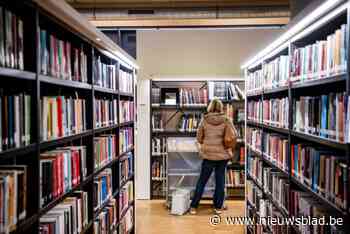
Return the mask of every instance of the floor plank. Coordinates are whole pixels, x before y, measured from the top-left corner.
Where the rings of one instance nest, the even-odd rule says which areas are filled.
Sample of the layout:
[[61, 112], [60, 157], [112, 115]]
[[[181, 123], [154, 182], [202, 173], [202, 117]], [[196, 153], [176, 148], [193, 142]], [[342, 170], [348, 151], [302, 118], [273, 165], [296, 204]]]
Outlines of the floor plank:
[[[209, 219], [213, 214], [212, 206], [210, 201], [203, 201], [198, 211], [198, 214], [194, 216], [190, 215], [178, 216], [171, 215], [165, 206], [164, 200], [138, 200], [136, 203], [136, 234], [158, 234], [160, 233], [175, 234], [179, 233], [184, 234], [224, 234], [233, 233], [237, 234], [244, 233], [244, 226], [238, 225], [229, 225], [222, 223], [216, 226], [211, 226], [209, 223]], [[221, 217], [234, 216], [244, 216], [244, 201], [227, 201], [228, 210], [223, 213]]]

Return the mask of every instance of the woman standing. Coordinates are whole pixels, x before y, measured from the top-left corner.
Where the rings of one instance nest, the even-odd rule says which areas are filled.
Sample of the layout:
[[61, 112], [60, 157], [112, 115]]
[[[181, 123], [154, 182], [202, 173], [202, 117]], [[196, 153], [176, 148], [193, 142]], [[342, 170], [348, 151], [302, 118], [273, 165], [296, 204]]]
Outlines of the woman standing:
[[215, 213], [220, 214], [223, 208], [223, 204], [225, 197], [225, 175], [227, 163], [233, 156], [232, 148], [235, 146], [237, 138], [236, 131], [232, 123], [225, 115], [223, 111], [223, 105], [221, 101], [217, 99], [213, 99], [208, 107], [208, 113], [206, 114], [201, 122], [197, 131], [197, 140], [200, 145], [200, 154], [203, 159], [201, 171], [196, 187], [195, 193], [191, 203], [190, 214], [196, 214], [198, 206], [203, 194], [205, 186], [213, 171], [215, 171], [215, 190], [213, 200]]

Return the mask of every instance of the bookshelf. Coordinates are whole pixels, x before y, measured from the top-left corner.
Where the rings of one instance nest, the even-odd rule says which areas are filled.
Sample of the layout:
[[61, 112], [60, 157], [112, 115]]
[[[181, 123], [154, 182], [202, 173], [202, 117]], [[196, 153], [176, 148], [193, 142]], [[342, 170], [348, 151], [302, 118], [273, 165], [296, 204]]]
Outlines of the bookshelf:
[[[247, 175], [247, 199], [246, 207], [247, 215], [251, 217], [267, 216], [280, 217], [303, 216], [331, 216], [341, 218], [347, 223], [349, 219], [349, 165], [350, 145], [348, 140], [349, 110], [345, 107], [350, 95], [349, 80], [349, 51], [348, 47], [349, 37], [343, 33], [349, 22], [349, 12], [348, 1], [339, 1], [322, 15], [305, 25], [292, 35], [287, 33], [288, 37], [285, 42], [271, 45], [276, 49], [267, 50], [243, 66], [246, 76], [246, 111], [246, 127]], [[252, 225], [247, 228], [247, 233], [255, 233], [261, 231], [277, 233], [302, 233], [307, 229], [298, 225], [284, 226], [278, 230], [270, 230], [267, 226]], [[279, 190], [288, 195], [277, 201], [266, 188], [270, 185], [271, 174], [279, 179], [284, 179], [286, 186], [278, 186], [273, 189]], [[323, 227], [317, 230], [326, 233], [346, 233], [347, 224], [342, 226], [335, 226], [331, 228]], [[303, 50], [309, 50], [308, 54], [304, 54], [305, 58], [297, 61]], [[328, 49], [334, 40], [339, 42], [338, 46]], [[332, 172], [332, 168], [343, 175], [342, 179]], [[283, 99], [287, 101], [283, 105], [277, 104]], [[333, 183], [337, 183], [339, 187], [335, 188]], [[306, 15], [305, 20], [313, 17]], [[309, 209], [313, 209], [315, 213], [311, 213]], [[323, 53], [328, 47], [327, 54]], [[331, 160], [335, 164], [328, 164]], [[309, 65], [305, 65], [305, 60]]]
[[[164, 81], [152, 80], [150, 85], [151, 121], [151, 169], [150, 173], [151, 183], [151, 199], [166, 199], [169, 206], [171, 193], [177, 187], [173, 185], [177, 179], [184, 177], [185, 183], [179, 187], [194, 189], [196, 178], [200, 175], [197, 166], [200, 166], [197, 149], [192, 147], [180, 150], [169, 149], [169, 142], [178, 140], [185, 142], [195, 147], [196, 127], [199, 123], [202, 114], [206, 112], [210, 97], [208, 91], [210, 86], [215, 85], [215, 81]], [[243, 138], [238, 142], [235, 155], [227, 169], [227, 175], [232, 180], [232, 184], [227, 183], [227, 197], [230, 199], [236, 198], [240, 199], [244, 197], [244, 184], [233, 184], [234, 181], [244, 179], [244, 164], [241, 164], [239, 158], [241, 153], [240, 149], [245, 147]], [[234, 123], [242, 136], [245, 134], [240, 131], [244, 128], [244, 117], [238, 120], [238, 109], [244, 113], [244, 100], [232, 98], [227, 99], [226, 95], [222, 100], [225, 106], [225, 111], [233, 116]], [[244, 80], [232, 81], [227, 81], [219, 81], [226, 93], [231, 84], [236, 85], [243, 91]], [[187, 125], [183, 122], [183, 116], [191, 116], [194, 127]], [[208, 182], [205, 196], [210, 195], [213, 188], [212, 180]], [[184, 165], [180, 166], [185, 160], [190, 160], [192, 165], [196, 165], [196, 168], [188, 168]], [[194, 100], [186, 99], [188, 95], [193, 95]], [[176, 167], [182, 167], [182, 172], [176, 171]], [[169, 97], [173, 99], [174, 100], [165, 100]], [[231, 109], [227, 109], [228, 105]]]
[[[133, 159], [129, 165], [130, 171], [126, 181], [120, 181], [122, 171], [120, 169], [121, 160], [127, 153], [134, 159], [133, 133], [128, 140], [128, 150], [121, 152], [119, 146], [122, 140], [119, 136], [121, 130], [127, 127], [134, 131], [134, 110], [127, 122], [120, 122], [119, 113], [121, 109], [120, 103], [130, 101], [130, 108], [134, 108], [137, 66], [136, 62], [63, 1], [48, 1], [18, 1], [4, 2], [0, 4], [1, 13], [10, 12], [16, 17], [18, 24], [23, 23], [23, 34], [21, 34], [18, 25], [18, 34], [23, 36], [23, 47], [18, 47], [16, 53], [12, 50], [4, 50], [9, 54], [23, 53], [23, 70], [20, 65], [8, 67], [6, 64], [0, 67], [0, 100], [23, 93], [31, 97], [29, 103], [30, 117], [29, 122], [19, 119], [20, 123], [30, 127], [28, 142], [15, 144], [4, 148], [4, 137], [13, 138], [16, 142], [15, 136], [3, 135], [4, 131], [1, 126], [0, 167], [12, 167], [11, 177], [15, 166], [24, 165], [26, 174], [23, 191], [25, 215], [12, 223], [0, 227], [1, 232], [6, 230], [10, 233], [39, 233], [39, 229], [44, 229], [47, 222], [57, 222], [50, 219], [48, 214], [56, 213], [58, 208], [68, 204], [81, 205], [81, 211], [84, 215], [84, 222], [76, 229], [77, 233], [94, 233], [98, 220], [102, 218], [106, 210], [114, 211], [114, 219], [109, 221], [110, 233], [135, 233], [134, 172]], [[97, 56], [114, 71], [109, 78], [114, 80], [114, 89], [99, 86], [93, 81], [97, 71], [94, 66]], [[44, 119], [46, 119], [44, 97], [55, 97], [55, 102], [60, 98], [65, 101], [56, 111], [50, 111], [50, 123], [61, 123], [52, 132], [44, 133], [53, 126], [49, 125], [44, 129]], [[96, 166], [96, 152], [101, 153], [97, 148], [96, 139], [115, 135], [109, 146], [109, 157]], [[53, 57], [58, 57], [56, 71], [61, 71], [62, 78], [51, 74], [53, 68], [48, 65], [50, 72], [43, 72], [43, 63], [50, 60], [43, 59], [44, 47], [49, 51], [58, 48]], [[111, 191], [103, 201], [97, 203], [98, 191], [95, 187], [98, 177], [110, 176], [108, 187]], [[96, 109], [96, 98], [107, 100], [115, 100], [115, 106], [110, 105], [97, 116]], [[68, 161], [76, 166], [70, 171], [73, 184], [69, 185], [64, 182], [68, 175], [58, 171]], [[118, 78], [121, 70], [130, 82], [128, 91], [119, 92], [118, 88], [124, 80]], [[118, 212], [122, 202], [120, 192], [125, 190], [126, 183], [128, 187], [128, 201], [122, 212]], [[54, 153], [58, 153], [47, 162], [46, 167], [43, 167], [44, 154]], [[56, 44], [42, 43], [44, 38], [51, 39], [50, 35], [54, 36]], [[47, 191], [43, 181], [52, 182], [51, 191]], [[1, 102], [1, 117], [5, 116], [3, 101]], [[101, 126], [96, 125], [97, 117], [101, 117]], [[51, 197], [43, 203], [44, 194]], [[21, 129], [20, 138], [27, 139]], [[125, 224], [126, 214], [131, 225]], [[73, 49], [77, 49], [80, 52], [74, 55]], [[76, 58], [76, 64], [69, 59]], [[77, 98], [84, 100], [78, 104]], [[70, 101], [74, 101], [74, 105], [69, 106]], [[8, 128], [9, 134], [14, 129]], [[41, 35], [44, 29], [46, 36]], [[71, 170], [68, 165], [65, 170]], [[76, 150], [75, 146], [82, 147]], [[2, 212], [6, 212], [2, 206]]]

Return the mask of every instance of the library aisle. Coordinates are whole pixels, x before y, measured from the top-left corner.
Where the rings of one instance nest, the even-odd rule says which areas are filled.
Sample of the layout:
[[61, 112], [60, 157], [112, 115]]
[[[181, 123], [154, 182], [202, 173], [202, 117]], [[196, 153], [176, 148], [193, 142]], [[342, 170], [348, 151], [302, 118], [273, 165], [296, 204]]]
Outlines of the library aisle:
[[[244, 234], [244, 225], [227, 225], [221, 224], [214, 227], [209, 224], [209, 218], [213, 216], [212, 201], [203, 201], [202, 206], [200, 207], [196, 216], [191, 215], [177, 216], [172, 215], [165, 209], [163, 200], [138, 200], [136, 203], [136, 216], [137, 234], [158, 234], [160, 233], [175, 234], [179, 233], [184, 234], [238, 234]], [[228, 210], [224, 211], [222, 217], [229, 216], [235, 217], [240, 216], [244, 216], [244, 201], [235, 201], [227, 201]]]

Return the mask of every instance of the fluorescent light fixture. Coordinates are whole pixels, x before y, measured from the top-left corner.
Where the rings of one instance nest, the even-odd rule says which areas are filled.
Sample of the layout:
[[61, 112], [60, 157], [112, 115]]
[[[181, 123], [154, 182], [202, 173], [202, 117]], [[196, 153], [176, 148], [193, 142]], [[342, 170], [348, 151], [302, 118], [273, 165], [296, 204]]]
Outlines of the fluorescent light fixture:
[[297, 33], [299, 32], [310, 24], [315, 20], [324, 14], [343, 0], [328, 0], [322, 4], [291, 28], [280, 36], [280, 37], [271, 43], [271, 44], [261, 51], [255, 56], [241, 66], [241, 69], [244, 69], [248, 67], [254, 63], [259, 63], [258, 61], [263, 59], [264, 55], [265, 56], [276, 48], [282, 44], [286, 42], [293, 36]]
[[221, 76], [217, 77], [213, 76], [178, 76], [180, 77], [172, 76], [154, 76], [150, 78], [155, 81], [243, 81], [241, 82], [245, 81], [244, 77], [231, 77]]

